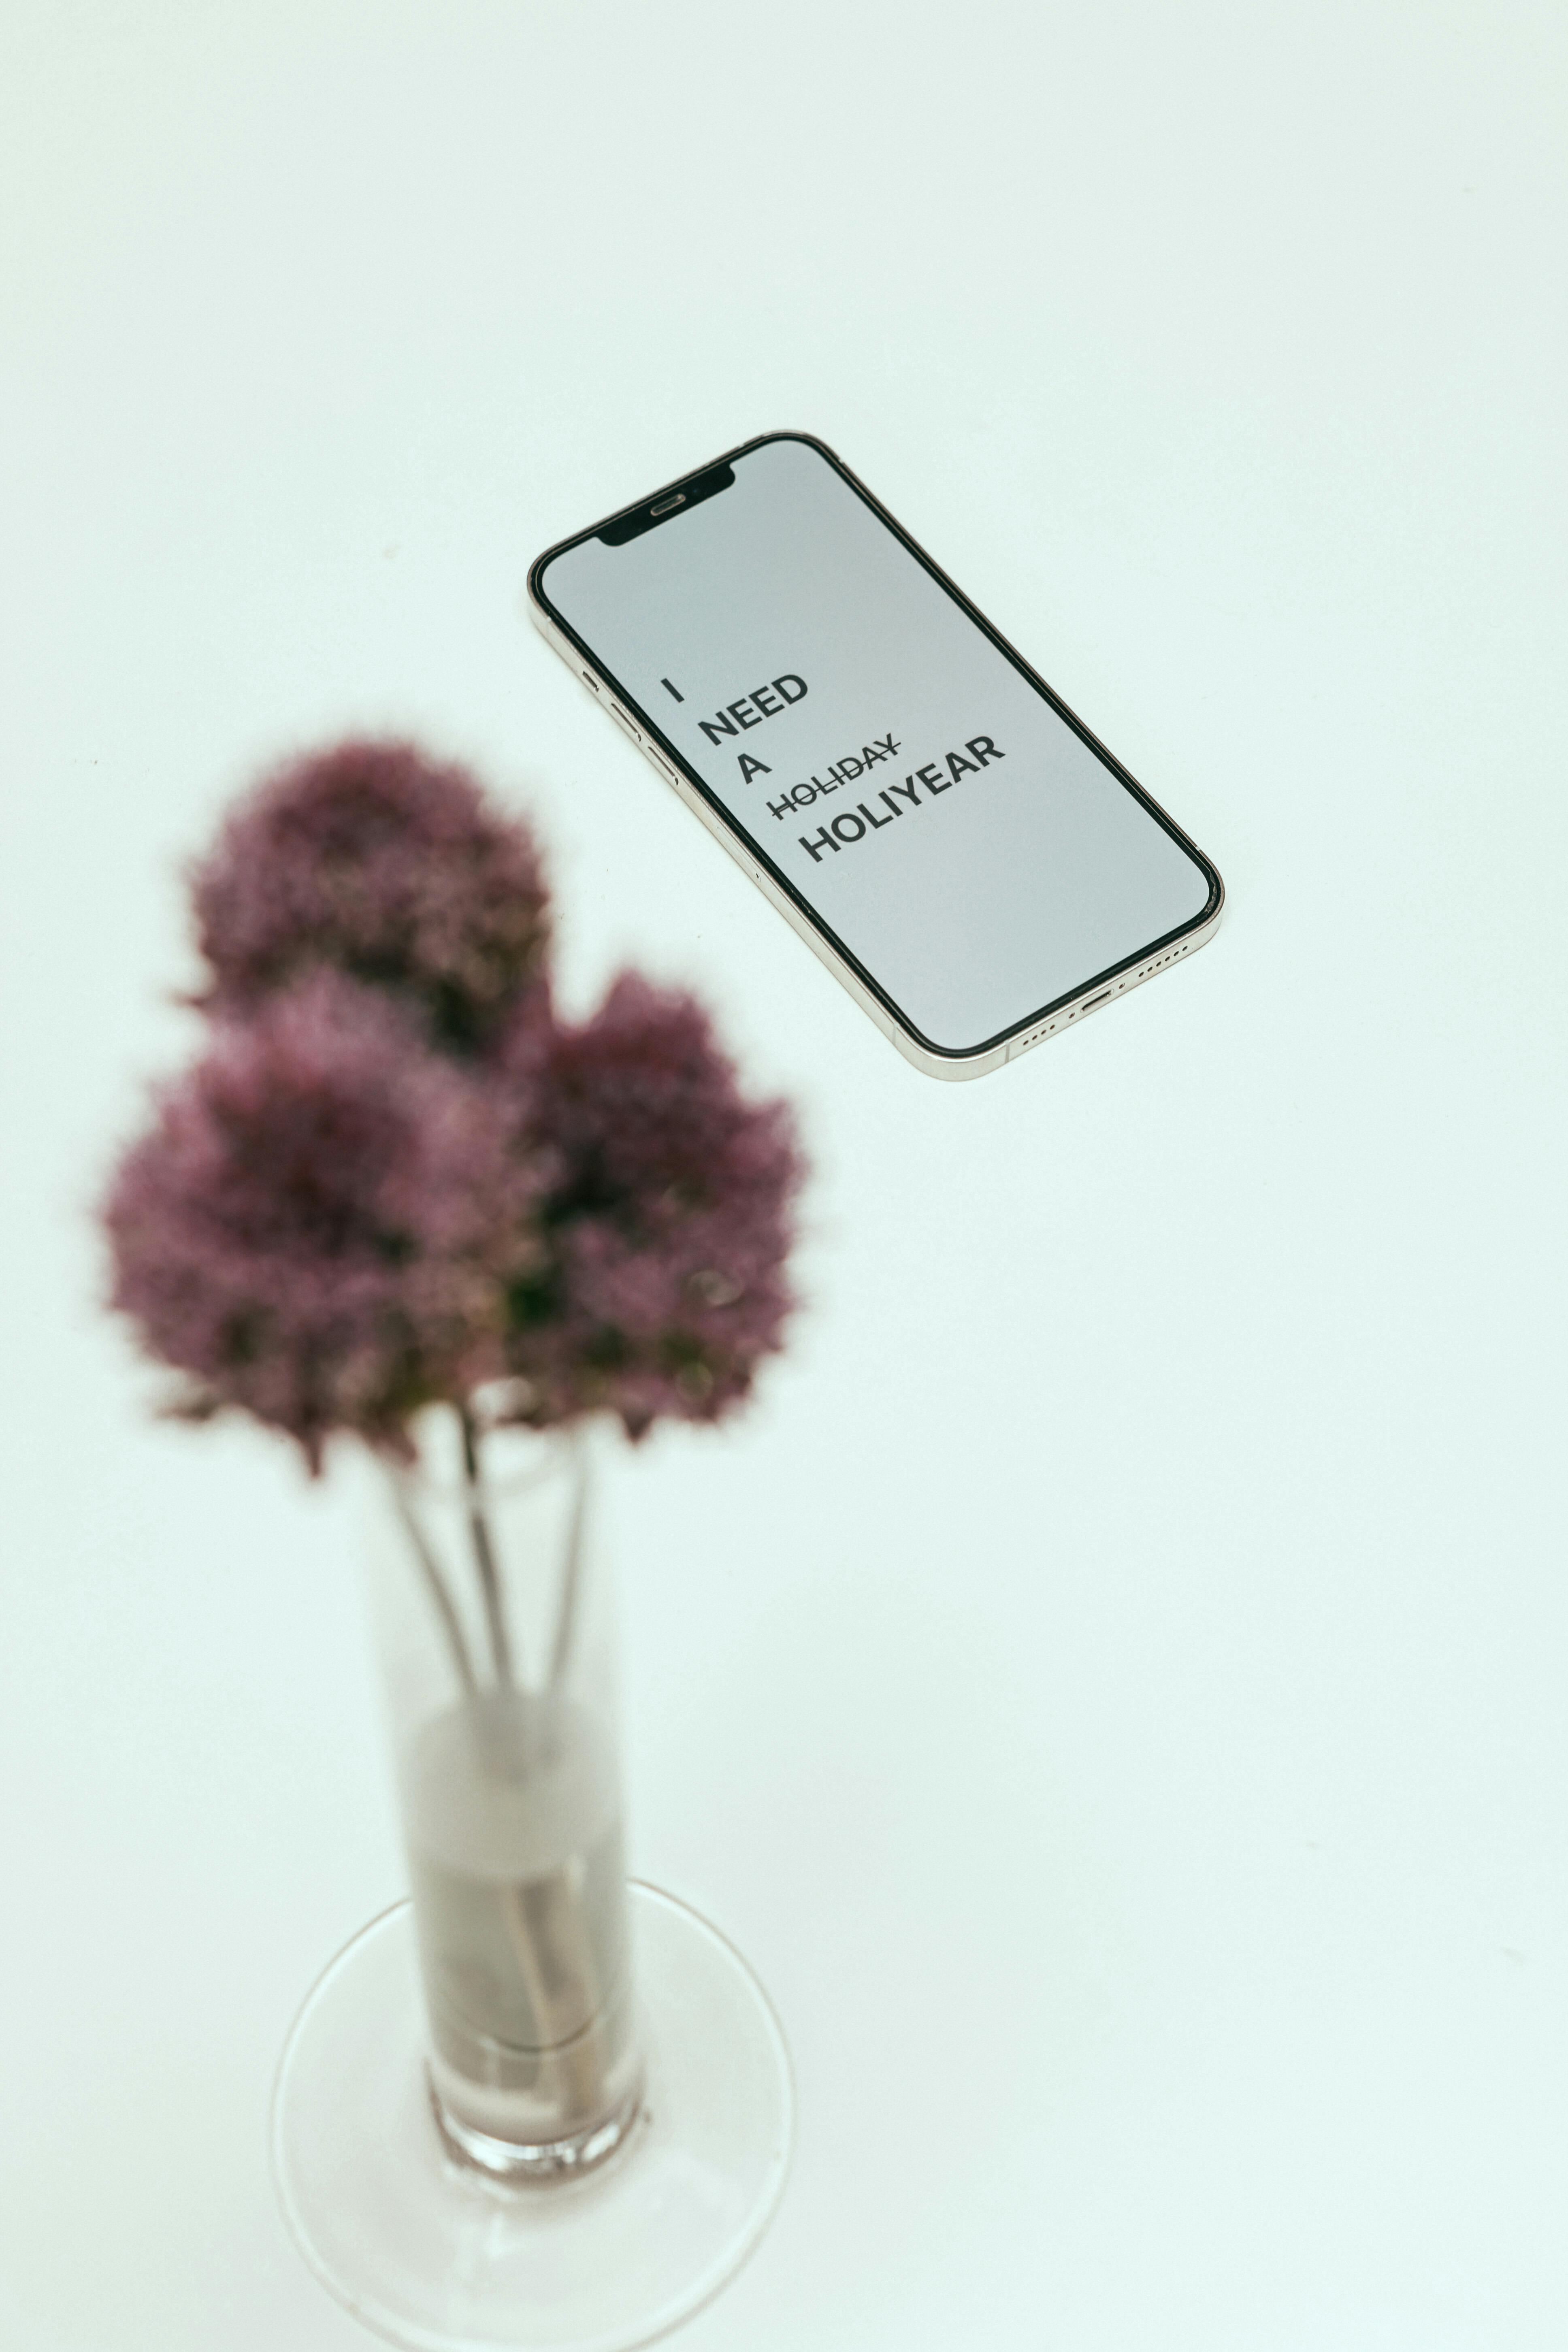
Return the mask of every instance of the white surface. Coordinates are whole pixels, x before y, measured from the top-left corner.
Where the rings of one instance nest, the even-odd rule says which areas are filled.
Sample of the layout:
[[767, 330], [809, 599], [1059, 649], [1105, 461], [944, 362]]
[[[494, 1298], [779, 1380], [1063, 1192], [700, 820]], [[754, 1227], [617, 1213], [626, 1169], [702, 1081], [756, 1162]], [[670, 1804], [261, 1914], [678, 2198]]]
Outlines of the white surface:
[[[774, 1996], [800, 2077], [799, 2161], [778, 2224], [745, 2276], [683, 2338], [695, 2352], [1559, 2352], [1568, 2332], [1563, 1570], [1563, 16], [1546, 7], [963, 8], [243, 5], [13, 8], [4, 28], [6, 1557], [0, 1631], [0, 2340], [54, 2352], [346, 2347], [361, 2340], [289, 2249], [266, 2170], [271, 2072], [302, 1992], [331, 1952], [401, 1886], [342, 1500], [261, 1438], [151, 1426], [86, 1218], [140, 1085], [186, 1050], [177, 864], [277, 750], [352, 724], [404, 724], [478, 757], [553, 845], [568, 971], [577, 995], [616, 957], [693, 974], [760, 1080], [796, 1092], [818, 1163], [804, 1320], [763, 1402], [726, 1441], [659, 1443], [626, 1478], [635, 1863], [735, 1937]], [[774, 423], [818, 431], [898, 513], [1217, 860], [1232, 894], [1216, 944], [1012, 1070], [944, 1089], [910, 1072], [571, 681], [520, 616], [538, 548]]]

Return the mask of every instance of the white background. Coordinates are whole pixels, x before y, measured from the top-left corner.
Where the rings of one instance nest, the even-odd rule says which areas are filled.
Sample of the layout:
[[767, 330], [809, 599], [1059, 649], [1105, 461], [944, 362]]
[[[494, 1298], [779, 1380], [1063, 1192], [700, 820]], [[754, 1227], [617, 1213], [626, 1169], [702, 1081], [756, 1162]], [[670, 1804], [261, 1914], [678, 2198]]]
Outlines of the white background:
[[[695, 979], [759, 1084], [801, 1100], [817, 1171], [804, 1265], [809, 1307], [757, 1411], [720, 1440], [658, 1443], [623, 1481], [635, 1864], [721, 1923], [775, 1996], [796, 2055], [798, 2162], [784, 2207], [750, 2270], [688, 2334], [692, 2352], [1557, 2352], [1568, 2337], [1563, 1446], [1563, 16], [1560, 9], [1314, 0], [1313, 5], [24, 5], [5, 12], [4, 1561], [0, 1573], [0, 2340], [42, 2352], [342, 2352], [362, 2340], [286, 2242], [266, 2172], [270, 2072], [291, 2013], [327, 1957], [401, 1885], [344, 1496], [247, 1432], [188, 1434], [146, 1418], [147, 1381], [100, 1309], [89, 1210], [142, 1087], [189, 1050], [179, 864], [279, 751], [353, 726], [412, 728], [535, 813], [552, 847], [569, 997], [585, 1003], [619, 957]], [[821, 434], [1216, 858], [1231, 893], [1213, 946], [1011, 1071], [944, 1088], [909, 1071], [532, 635], [520, 614], [527, 561], [547, 543], [758, 430]]]

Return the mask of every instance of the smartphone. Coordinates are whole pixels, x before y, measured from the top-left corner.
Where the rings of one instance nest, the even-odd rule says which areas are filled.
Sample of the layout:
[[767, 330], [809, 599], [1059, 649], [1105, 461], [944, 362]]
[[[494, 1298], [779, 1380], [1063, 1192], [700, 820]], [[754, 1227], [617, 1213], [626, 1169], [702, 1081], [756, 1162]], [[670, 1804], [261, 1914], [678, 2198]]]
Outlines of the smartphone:
[[910, 1063], [936, 1077], [964, 1078], [990, 1072], [1190, 954], [1217, 926], [1224, 887], [1214, 866], [825, 444], [805, 433], [763, 435], [541, 554], [529, 572], [530, 611], [548, 641]]

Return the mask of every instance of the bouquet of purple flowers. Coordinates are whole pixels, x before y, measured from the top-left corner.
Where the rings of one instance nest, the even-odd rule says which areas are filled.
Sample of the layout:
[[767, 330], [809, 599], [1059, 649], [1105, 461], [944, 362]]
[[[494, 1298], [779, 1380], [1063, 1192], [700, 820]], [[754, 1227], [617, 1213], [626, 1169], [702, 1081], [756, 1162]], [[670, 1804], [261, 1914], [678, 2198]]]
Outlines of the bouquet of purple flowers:
[[470, 774], [401, 742], [352, 740], [283, 767], [237, 806], [193, 880], [197, 937], [209, 976], [198, 1002], [211, 1032], [201, 1057], [158, 1096], [153, 1125], [124, 1154], [104, 1202], [116, 1306], [133, 1319], [146, 1350], [182, 1375], [172, 1410], [194, 1419], [237, 1407], [296, 1439], [314, 1472], [334, 1432], [406, 1459], [411, 1415], [441, 1402], [463, 1416], [545, 1428], [595, 1411], [615, 1412], [634, 1437], [661, 1416], [715, 1422], [748, 1394], [760, 1360], [779, 1347], [792, 1301], [785, 1268], [803, 1163], [786, 1105], [747, 1100], [698, 1003], [624, 972], [586, 1022], [563, 1021], [551, 999], [549, 899], [530, 827], [489, 806]]

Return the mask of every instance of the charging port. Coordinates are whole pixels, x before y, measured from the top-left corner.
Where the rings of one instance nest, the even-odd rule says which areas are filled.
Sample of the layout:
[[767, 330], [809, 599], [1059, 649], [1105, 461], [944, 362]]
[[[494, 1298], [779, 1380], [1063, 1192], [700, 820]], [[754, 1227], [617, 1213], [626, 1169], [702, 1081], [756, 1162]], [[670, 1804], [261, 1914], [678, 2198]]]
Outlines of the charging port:
[[1112, 991], [1108, 988], [1094, 998], [1087, 1001], [1079, 1009], [1085, 1012], [1106, 1001]]

